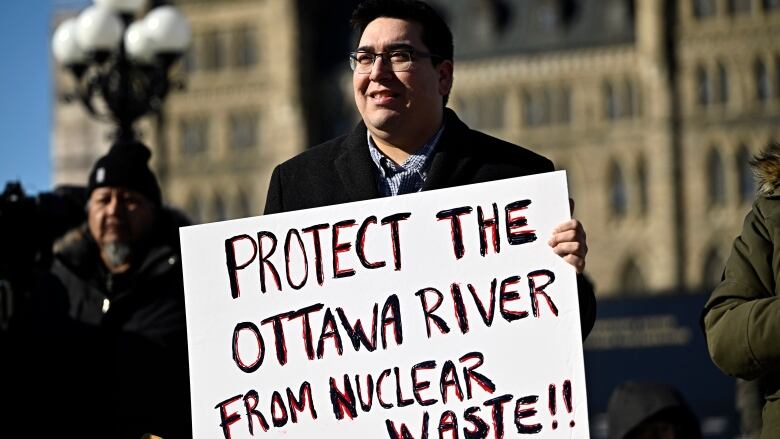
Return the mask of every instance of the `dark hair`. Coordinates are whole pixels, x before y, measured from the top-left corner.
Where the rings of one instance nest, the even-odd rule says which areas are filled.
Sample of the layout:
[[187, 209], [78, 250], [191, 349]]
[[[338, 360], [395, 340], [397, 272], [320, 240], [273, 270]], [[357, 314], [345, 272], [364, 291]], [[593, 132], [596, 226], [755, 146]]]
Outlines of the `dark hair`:
[[422, 41], [436, 58], [432, 58], [432, 62], [436, 65], [443, 60], [453, 61], [453, 38], [450, 28], [439, 14], [427, 3], [417, 0], [367, 0], [360, 3], [353, 12], [350, 25], [358, 32], [358, 39], [370, 22], [381, 17], [387, 17], [413, 21], [421, 25], [422, 31]]

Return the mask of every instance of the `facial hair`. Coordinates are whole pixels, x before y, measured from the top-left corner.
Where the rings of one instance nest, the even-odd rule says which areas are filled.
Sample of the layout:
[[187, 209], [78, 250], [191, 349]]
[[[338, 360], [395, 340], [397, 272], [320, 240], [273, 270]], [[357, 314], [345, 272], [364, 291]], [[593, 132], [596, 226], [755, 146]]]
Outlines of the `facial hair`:
[[129, 244], [121, 242], [111, 242], [104, 245], [103, 252], [108, 261], [112, 266], [117, 267], [121, 266], [130, 262], [132, 250]]

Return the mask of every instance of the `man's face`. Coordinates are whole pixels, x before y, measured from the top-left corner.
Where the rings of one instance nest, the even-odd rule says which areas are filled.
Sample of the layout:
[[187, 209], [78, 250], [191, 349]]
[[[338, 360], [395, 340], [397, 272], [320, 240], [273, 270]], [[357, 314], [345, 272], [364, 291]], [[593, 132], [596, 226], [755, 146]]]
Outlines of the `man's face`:
[[[370, 73], [361, 73], [353, 72], [353, 85], [356, 104], [364, 122], [372, 133], [389, 140], [414, 139], [422, 134], [430, 135], [432, 130], [438, 129], [443, 109], [443, 96], [449, 93], [452, 82], [452, 61], [443, 60], [436, 67], [429, 58], [417, 57], [413, 54], [411, 67], [406, 71], [394, 73], [389, 62], [378, 57], [375, 61]], [[421, 36], [422, 30], [418, 23], [395, 18], [380, 17], [369, 23], [361, 36], [357, 51], [380, 53], [395, 50], [411, 49], [415, 52], [430, 53], [430, 49], [423, 44]]]
[[138, 192], [117, 187], [101, 187], [93, 190], [88, 203], [88, 225], [90, 233], [102, 249], [106, 244], [115, 243], [133, 245], [143, 239], [151, 229], [155, 216], [155, 206], [150, 200]]

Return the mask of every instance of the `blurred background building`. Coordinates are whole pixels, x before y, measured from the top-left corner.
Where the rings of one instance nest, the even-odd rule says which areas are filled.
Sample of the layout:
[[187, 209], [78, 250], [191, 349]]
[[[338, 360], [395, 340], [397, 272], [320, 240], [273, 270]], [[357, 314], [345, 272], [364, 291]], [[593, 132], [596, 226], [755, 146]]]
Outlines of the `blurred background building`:
[[577, 203], [576, 214], [588, 228], [590, 249], [588, 267], [602, 294], [637, 294], [676, 290], [699, 291], [719, 280], [729, 248], [754, 193], [748, 158], [772, 138], [778, 139], [780, 68], [780, 2], [745, 0], [636, 1], [596, 0], [588, 1], [463, 1], [450, 15], [460, 46], [452, 104], [471, 125], [544, 153], [569, 173], [571, 192]]
[[[705, 293], [719, 280], [729, 251], [755, 192], [748, 160], [770, 140], [780, 140], [780, 0], [431, 0], [450, 24], [455, 35], [455, 83], [449, 104], [474, 128], [544, 154], [568, 172], [570, 194], [576, 201], [576, 216], [586, 225], [590, 250], [587, 270], [596, 284], [599, 298]], [[163, 113], [142, 122], [143, 140], [154, 149], [154, 161], [167, 201], [184, 209], [199, 223], [261, 214], [270, 173], [275, 165], [308, 147], [347, 131], [358, 118], [352, 100], [347, 54], [352, 47], [347, 17], [358, 1], [272, 0], [172, 0], [192, 22], [194, 41], [179, 69], [186, 86], [169, 95]], [[92, 161], [109, 147], [108, 128], [96, 123], [78, 106], [59, 99], [54, 110], [52, 141], [55, 184], [84, 182]], [[595, 350], [609, 345], [610, 330], [598, 325], [589, 340]], [[68, 84], [60, 71], [53, 73], [59, 97]]]
[[[702, 290], [716, 282], [754, 192], [748, 158], [771, 139], [780, 139], [780, 0], [454, 0], [433, 2], [450, 23], [455, 34], [456, 78], [450, 105], [473, 127], [545, 154], [568, 172], [577, 215], [588, 227], [590, 250], [588, 268], [602, 295]], [[176, 0], [191, 22], [194, 35], [193, 45], [179, 69], [186, 85], [169, 96], [164, 113], [141, 124], [144, 140], [155, 148], [154, 161], [168, 201], [185, 209], [197, 222], [213, 221], [260, 214], [272, 167], [304, 149], [348, 130], [357, 117], [352, 104], [346, 53], [351, 49], [347, 18], [356, 1], [330, 2], [274, 0]], [[81, 107], [60, 99], [54, 111], [53, 152], [56, 184], [83, 182], [92, 161], [107, 147], [109, 128], [90, 119]], [[69, 78], [60, 70], [54, 73], [57, 90], [64, 90]]]

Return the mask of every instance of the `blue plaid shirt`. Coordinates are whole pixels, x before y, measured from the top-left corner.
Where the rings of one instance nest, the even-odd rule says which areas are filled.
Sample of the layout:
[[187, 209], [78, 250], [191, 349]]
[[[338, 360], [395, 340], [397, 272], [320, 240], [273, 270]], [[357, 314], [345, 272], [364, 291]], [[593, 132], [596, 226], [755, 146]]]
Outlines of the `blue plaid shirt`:
[[430, 167], [432, 154], [443, 131], [444, 123], [435, 134], [422, 148], [412, 155], [403, 163], [399, 165], [395, 163], [381, 152], [372, 139], [370, 134], [367, 130], [369, 150], [373, 161], [378, 170], [377, 179], [378, 190], [381, 197], [399, 195], [417, 192], [421, 190]]

